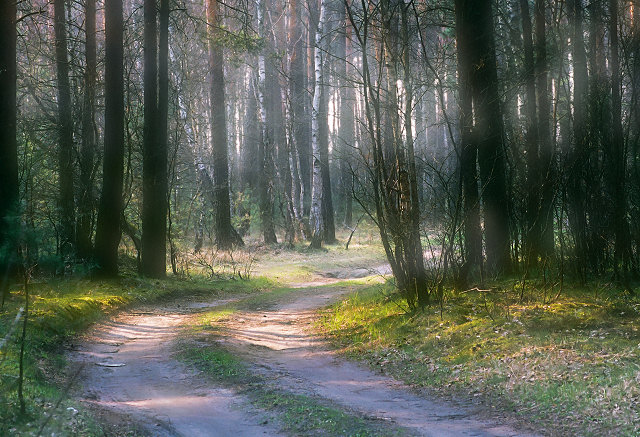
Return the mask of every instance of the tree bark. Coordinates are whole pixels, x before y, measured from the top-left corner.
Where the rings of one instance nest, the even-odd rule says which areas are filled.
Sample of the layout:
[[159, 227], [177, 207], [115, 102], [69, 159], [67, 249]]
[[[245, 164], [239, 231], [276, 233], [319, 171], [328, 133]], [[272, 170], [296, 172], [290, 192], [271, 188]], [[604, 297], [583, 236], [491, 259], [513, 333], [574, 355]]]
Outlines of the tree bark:
[[[142, 247], [141, 262], [142, 274], [151, 277], [160, 278], [166, 276], [166, 221], [167, 199], [167, 172], [166, 123], [161, 122], [158, 95], [158, 49], [157, 0], [144, 0], [144, 117], [143, 140], [143, 194], [142, 217]], [[167, 99], [167, 93], [163, 92], [163, 97]], [[164, 126], [165, 133], [160, 132]]]
[[0, 286], [9, 272], [10, 256], [13, 251], [10, 241], [11, 236], [16, 230], [13, 225], [18, 221], [14, 219], [18, 212], [19, 190], [16, 127], [16, 41], [17, 37], [16, 24], [16, 17], [17, 13], [15, 1], [2, 1], [0, 5], [0, 251]]
[[242, 239], [232, 226], [231, 219], [230, 191], [226, 115], [226, 103], [224, 69], [224, 58], [223, 47], [220, 41], [220, 30], [222, 22], [218, 0], [208, 0], [208, 6], [207, 10], [209, 30], [209, 64], [211, 75], [210, 101], [211, 105], [211, 142], [213, 154], [213, 162], [214, 196], [216, 200], [215, 222], [217, 247], [221, 250], [229, 250], [234, 245], [243, 245]]
[[[261, 168], [261, 181], [259, 185], [260, 197], [260, 205], [263, 237], [266, 244], [273, 244], [277, 243], [273, 213], [273, 185], [274, 165], [273, 147], [267, 121], [267, 106], [265, 100], [266, 87], [265, 86], [266, 77], [265, 54], [265, 49], [264, 47], [258, 55], [258, 86], [257, 92], [258, 96], [257, 101], [261, 127], [262, 139], [260, 146], [259, 160]], [[265, 8], [264, 0], [258, 0], [257, 4], [258, 30], [261, 39], [266, 37], [264, 20]]]
[[539, 247], [540, 255], [545, 258], [552, 257], [555, 249], [554, 234], [554, 195], [555, 189], [556, 167], [554, 160], [554, 145], [551, 137], [549, 87], [548, 73], [549, 65], [547, 57], [546, 40], [546, 0], [536, 0], [535, 6], [536, 22], [536, 54], [535, 71], [537, 82], [538, 130], [541, 188], [541, 201], [538, 218], [539, 228], [541, 237]]
[[624, 140], [622, 121], [621, 86], [620, 81], [619, 41], [618, 30], [618, 5], [617, 0], [609, 0], [610, 23], [609, 27], [612, 107], [612, 135], [610, 145], [610, 171], [609, 175], [613, 200], [613, 206], [612, 210], [615, 239], [614, 256], [614, 270], [616, 274], [621, 266], [625, 278], [631, 262], [631, 252], [629, 226], [626, 220], [626, 190]]
[[538, 124], [536, 104], [536, 80], [533, 47], [533, 35], [528, 0], [520, 0], [520, 13], [522, 21], [522, 29], [524, 53], [525, 103], [525, 115], [527, 119], [525, 138], [525, 145], [527, 165], [527, 204], [525, 242], [525, 261], [528, 267], [536, 267], [538, 259], [540, 236], [540, 223], [539, 219], [540, 205], [540, 180], [538, 130]]
[[94, 169], [97, 144], [97, 129], [95, 121], [95, 108], [97, 75], [96, 22], [96, 0], [85, 0], [85, 31], [86, 35], [85, 50], [85, 58], [86, 68], [84, 78], [84, 89], [82, 123], [82, 139], [80, 155], [80, 190], [78, 202], [78, 213], [76, 229], [76, 242], [79, 259], [87, 259], [91, 256], [92, 246], [91, 238], [92, 230], [92, 224], [95, 205], [94, 196], [94, 183], [95, 173]]
[[73, 255], [75, 243], [74, 227], [75, 215], [73, 186], [73, 126], [71, 102], [71, 90], [69, 80], [69, 72], [65, 0], [54, 0], [55, 55], [56, 59], [58, 111], [58, 162], [59, 206], [60, 230], [59, 253], [65, 259]]
[[585, 185], [588, 136], [586, 111], [588, 92], [588, 77], [586, 55], [583, 37], [583, 25], [582, 17], [583, 13], [582, 0], [568, 0], [568, 17], [572, 27], [571, 44], [574, 76], [573, 109], [573, 126], [574, 146], [571, 158], [570, 183], [569, 189], [570, 193], [570, 219], [574, 235], [577, 260], [577, 269], [582, 272], [587, 263], [586, 207], [585, 203], [586, 191]]
[[97, 274], [104, 276], [115, 276], [118, 272], [118, 247], [121, 237], [120, 217], [122, 209], [124, 142], [124, 108], [123, 49], [123, 7], [122, 0], [109, 0], [105, 5], [105, 129], [102, 190], [100, 202], [96, 232], [95, 257], [98, 265]]
[[315, 66], [314, 70], [315, 81], [312, 110], [312, 126], [311, 130], [312, 144], [312, 196], [310, 218], [312, 234], [311, 239], [311, 248], [320, 248], [325, 237], [325, 229], [323, 209], [324, 197], [324, 191], [322, 161], [321, 139], [319, 137], [321, 133], [320, 124], [322, 120], [320, 112], [322, 107], [322, 83], [323, 79], [322, 58], [322, 50], [321, 46], [323, 34], [326, 9], [325, 0], [320, 0], [320, 14], [317, 28], [315, 32], [315, 41], [314, 58]]
[[458, 51], [457, 55], [458, 67], [460, 133], [461, 137], [460, 150], [460, 168], [463, 197], [464, 223], [464, 243], [466, 254], [463, 276], [465, 280], [482, 266], [482, 235], [480, 215], [480, 201], [478, 188], [477, 155], [477, 145], [473, 136], [473, 100], [472, 77], [474, 73], [475, 55], [472, 44], [474, 36], [468, 21], [471, 18], [468, 13], [468, 0], [456, 0], [455, 6], [456, 14], [456, 34]]
[[476, 116], [476, 130], [479, 134], [478, 144], [480, 173], [483, 187], [482, 194], [485, 229], [485, 240], [488, 269], [494, 273], [508, 272], [510, 268], [509, 200], [507, 196], [506, 185], [503, 124], [497, 73], [493, 24], [492, 1], [482, 0], [469, 3], [469, 22], [475, 35], [474, 48], [478, 56], [473, 77], [474, 97], [474, 109]]

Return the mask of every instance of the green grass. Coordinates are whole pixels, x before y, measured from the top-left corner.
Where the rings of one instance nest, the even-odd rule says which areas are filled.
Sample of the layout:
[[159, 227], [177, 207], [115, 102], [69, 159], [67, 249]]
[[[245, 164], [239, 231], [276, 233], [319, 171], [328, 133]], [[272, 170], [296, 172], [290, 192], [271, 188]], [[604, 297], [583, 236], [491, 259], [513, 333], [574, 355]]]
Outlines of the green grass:
[[[58, 399], [64, 399], [47, 426], [47, 431], [65, 435], [101, 435], [99, 428], [81, 408], [66, 398], [61, 387], [65, 387], [74, 369], [68, 369], [62, 345], [84, 331], [93, 323], [116, 311], [135, 304], [152, 303], [174, 299], [210, 298], [214, 296], [260, 291], [272, 287], [272, 282], [263, 278], [258, 278], [247, 281], [231, 280], [210, 281], [199, 278], [186, 281], [173, 278], [160, 281], [129, 277], [111, 281], [65, 280], [52, 280], [30, 284], [31, 304], [25, 349], [25, 384], [26, 414], [20, 416], [15, 385], [18, 369], [19, 339], [21, 335], [21, 327], [14, 333], [10, 342], [0, 353], [0, 436], [10, 432], [24, 434], [37, 430], [44, 419], [43, 411], [50, 412]], [[19, 308], [24, 305], [24, 290], [18, 285], [11, 288], [9, 297], [0, 315], [0, 338], [4, 338]]]
[[448, 292], [441, 319], [440, 308], [430, 308], [422, 312], [409, 314], [392, 298], [390, 285], [375, 285], [335, 305], [323, 313], [317, 328], [331, 339], [349, 357], [364, 360], [374, 367], [414, 385], [436, 389], [444, 395], [466, 395], [485, 402], [488, 409], [495, 408], [512, 411], [520, 418], [545, 429], [550, 433], [590, 435], [637, 435], [640, 431], [640, 302], [610, 292], [606, 293], [576, 288], [570, 289], [553, 301], [542, 294], [542, 287], [534, 283], [526, 290], [524, 303], [520, 301], [520, 292], [504, 283], [493, 292]]

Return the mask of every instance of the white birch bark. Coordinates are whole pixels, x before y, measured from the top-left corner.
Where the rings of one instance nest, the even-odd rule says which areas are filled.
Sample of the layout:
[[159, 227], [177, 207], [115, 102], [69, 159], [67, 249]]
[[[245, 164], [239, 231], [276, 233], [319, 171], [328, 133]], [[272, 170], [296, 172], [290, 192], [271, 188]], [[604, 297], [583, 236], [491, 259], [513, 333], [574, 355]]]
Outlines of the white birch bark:
[[315, 35], [315, 47], [314, 51], [315, 69], [315, 83], [312, 110], [311, 136], [312, 144], [312, 199], [310, 215], [312, 232], [312, 237], [311, 246], [317, 248], [321, 246], [324, 233], [324, 226], [322, 212], [323, 193], [322, 172], [320, 156], [320, 150], [318, 138], [319, 128], [319, 116], [323, 78], [322, 53], [321, 48], [326, 10], [325, 0], [320, 0], [320, 14], [318, 24]]

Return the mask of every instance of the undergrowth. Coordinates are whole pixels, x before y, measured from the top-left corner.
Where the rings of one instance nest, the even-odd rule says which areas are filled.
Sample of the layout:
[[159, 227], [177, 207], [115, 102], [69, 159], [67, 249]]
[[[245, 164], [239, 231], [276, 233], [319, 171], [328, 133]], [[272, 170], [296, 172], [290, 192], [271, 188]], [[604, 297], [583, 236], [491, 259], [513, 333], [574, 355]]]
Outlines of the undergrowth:
[[420, 312], [408, 313], [395, 301], [390, 284], [372, 286], [326, 310], [318, 323], [318, 329], [348, 356], [368, 362], [371, 366], [414, 385], [434, 389], [445, 395], [465, 395], [485, 404], [486, 408], [513, 412], [519, 418], [554, 435], [637, 435], [640, 431], [640, 302], [612, 289], [594, 285], [589, 290], [582, 287], [567, 287], [563, 294], [552, 298], [542, 292], [535, 282], [530, 283], [524, 293], [512, 287], [505, 281], [488, 290], [448, 291], [442, 308], [429, 308]]

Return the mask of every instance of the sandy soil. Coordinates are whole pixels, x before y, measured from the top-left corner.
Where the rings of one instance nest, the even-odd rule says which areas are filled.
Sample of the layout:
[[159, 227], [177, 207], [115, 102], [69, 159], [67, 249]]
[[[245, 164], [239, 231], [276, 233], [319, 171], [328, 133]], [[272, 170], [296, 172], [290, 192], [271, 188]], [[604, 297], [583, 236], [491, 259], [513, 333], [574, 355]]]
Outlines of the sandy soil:
[[[253, 408], [244, 397], [228, 389], [214, 386], [171, 357], [173, 342], [182, 325], [189, 321], [194, 313], [229, 301], [196, 302], [186, 307], [168, 306], [128, 313], [111, 322], [100, 325], [71, 354], [72, 360], [85, 364], [77, 396], [95, 407], [113, 435], [118, 433], [123, 422], [132, 422], [126, 429], [137, 428], [146, 434], [164, 436], [236, 436], [282, 435], [277, 426], [269, 421], [266, 414]], [[532, 435], [500, 424], [478, 419], [470, 406], [452, 404], [419, 396], [407, 387], [392, 379], [378, 375], [364, 367], [337, 357], [322, 340], [311, 334], [309, 328], [316, 310], [334, 301], [352, 290], [344, 287], [326, 287], [332, 281], [365, 274], [358, 271], [350, 275], [344, 272], [329, 272], [314, 282], [299, 285], [299, 292], [269, 310], [242, 312], [225, 323], [219, 340], [254, 366], [255, 371], [263, 374], [283, 388], [328, 400], [339, 408], [384, 420], [407, 430], [409, 434], [429, 436], [501, 436]]]
[[81, 388], [77, 396], [97, 410], [100, 420], [104, 422], [108, 435], [117, 435], [135, 429], [144, 434], [156, 436], [249, 436], [280, 435], [278, 428], [269, 422], [263, 412], [255, 411], [243, 397], [228, 389], [209, 385], [206, 380], [172, 357], [173, 342], [182, 325], [189, 320], [194, 311], [228, 302], [195, 303], [185, 307], [161, 308], [128, 313], [111, 322], [100, 325], [71, 354], [71, 359], [78, 363], [86, 363], [79, 380]]

